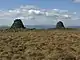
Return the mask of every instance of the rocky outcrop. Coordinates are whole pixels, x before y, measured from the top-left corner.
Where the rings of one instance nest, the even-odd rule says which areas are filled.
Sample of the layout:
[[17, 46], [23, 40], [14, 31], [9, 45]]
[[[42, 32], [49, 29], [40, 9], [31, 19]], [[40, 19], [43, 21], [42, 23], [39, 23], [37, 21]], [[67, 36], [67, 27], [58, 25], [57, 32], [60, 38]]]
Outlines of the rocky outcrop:
[[13, 29], [19, 28], [23, 28], [24, 29], [25, 28], [22, 21], [20, 20], [22, 19], [18, 19], [14, 20], [14, 22], [11, 27]]
[[61, 29], [61, 28], [65, 28], [63, 22], [59, 21], [56, 25], [56, 28]]

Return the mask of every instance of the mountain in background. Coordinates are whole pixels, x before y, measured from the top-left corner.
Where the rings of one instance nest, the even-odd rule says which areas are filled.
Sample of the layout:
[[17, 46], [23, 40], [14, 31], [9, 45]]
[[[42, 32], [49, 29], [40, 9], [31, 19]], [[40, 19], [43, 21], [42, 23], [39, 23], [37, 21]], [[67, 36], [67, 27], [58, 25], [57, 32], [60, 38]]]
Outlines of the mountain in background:
[[6, 29], [10, 28], [10, 26], [0, 26], [0, 29]]
[[57, 26], [54, 25], [25, 25], [26, 28], [31, 28], [42, 29], [54, 28]]
[[68, 28], [80, 28], [80, 26], [68, 26]]
[[[50, 28], [56, 28], [56, 25], [25, 25], [26, 28], [34, 29], [32, 28], [39, 29], [50, 29], [48, 28], [52, 29]], [[10, 26], [0, 26], [0, 29], [5, 29], [10, 28]], [[69, 27], [65, 27], [68, 28], [80, 28], [80, 26], [67, 26]]]
[[[25, 25], [26, 28], [31, 28], [42, 29], [47, 29], [52, 28], [56, 28], [56, 25]], [[67, 28], [80, 28], [80, 26], [67, 26], [69, 27], [64, 27]]]

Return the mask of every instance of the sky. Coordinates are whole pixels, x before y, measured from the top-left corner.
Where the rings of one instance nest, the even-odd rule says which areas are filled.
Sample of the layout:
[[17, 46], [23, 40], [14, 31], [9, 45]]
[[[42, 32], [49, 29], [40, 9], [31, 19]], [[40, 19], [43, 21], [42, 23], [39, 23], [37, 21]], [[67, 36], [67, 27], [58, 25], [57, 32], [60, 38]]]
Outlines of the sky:
[[80, 20], [80, 0], [0, 0], [0, 25], [11, 25], [13, 23], [14, 19], [21, 18], [19, 19], [23, 19], [22, 20], [25, 25], [54, 25], [59, 21], [64, 21], [62, 22], [66, 25], [64, 26], [68, 26], [79, 25], [80, 27], [80, 22], [79, 24]]
[[0, 0], [0, 9], [10, 9], [18, 7], [22, 5], [35, 5], [41, 8], [53, 9], [51, 8], [55, 9], [53, 8], [64, 9], [75, 11], [79, 11], [80, 9], [79, 7], [80, 5], [79, 3], [74, 3], [74, 1], [79, 1], [77, 0]]
[[[77, 11], [79, 11], [80, 9], [79, 7], [80, 5], [79, 3], [74, 3], [74, 0], [0, 0], [0, 9], [10, 9], [18, 7], [21, 5], [35, 5], [41, 8], [45, 8], [50, 9], [52, 8], [65, 9]], [[77, 1], [79, 0], [75, 0]]]

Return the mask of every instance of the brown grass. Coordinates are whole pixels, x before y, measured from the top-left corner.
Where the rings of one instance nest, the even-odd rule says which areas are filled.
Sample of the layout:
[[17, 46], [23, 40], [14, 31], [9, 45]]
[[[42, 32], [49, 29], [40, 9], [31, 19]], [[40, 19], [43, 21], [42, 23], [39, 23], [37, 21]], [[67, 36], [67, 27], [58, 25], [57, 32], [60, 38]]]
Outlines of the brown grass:
[[57, 30], [35, 30], [33, 31], [17, 32], [0, 32], [0, 60], [80, 60], [80, 32], [78, 31], [66, 31], [62, 30], [64, 31], [59, 30], [61, 31]]

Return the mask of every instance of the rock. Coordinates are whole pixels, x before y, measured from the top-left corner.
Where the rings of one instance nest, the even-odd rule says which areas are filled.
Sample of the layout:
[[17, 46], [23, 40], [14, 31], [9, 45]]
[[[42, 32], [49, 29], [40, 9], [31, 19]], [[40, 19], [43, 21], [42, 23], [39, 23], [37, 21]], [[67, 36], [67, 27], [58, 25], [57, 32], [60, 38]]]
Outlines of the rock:
[[61, 28], [65, 28], [63, 22], [59, 21], [56, 25], [56, 28], [60, 29]]
[[12, 29], [19, 28], [25, 28], [21, 20], [22, 19], [17, 19], [15, 20], [14, 21], [14, 22], [11, 27]]

